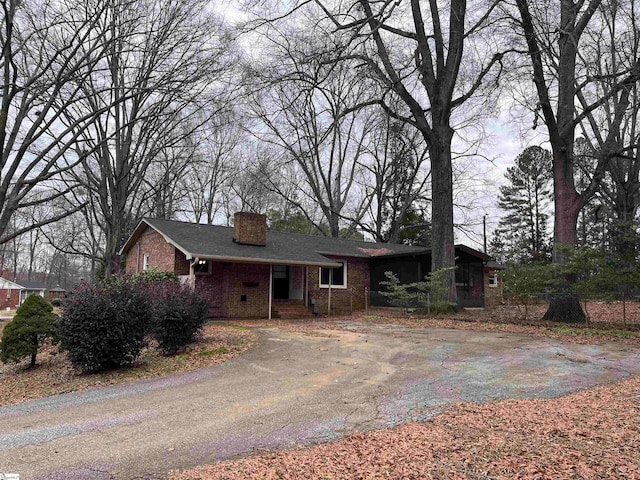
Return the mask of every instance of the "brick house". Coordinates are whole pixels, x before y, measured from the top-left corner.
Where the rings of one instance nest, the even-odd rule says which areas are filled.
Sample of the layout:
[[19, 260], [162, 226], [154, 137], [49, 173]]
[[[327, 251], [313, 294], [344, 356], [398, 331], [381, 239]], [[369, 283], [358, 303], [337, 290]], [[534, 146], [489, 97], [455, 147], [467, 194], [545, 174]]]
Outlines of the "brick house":
[[500, 273], [504, 268], [504, 266], [494, 261], [488, 261], [484, 267], [485, 306], [496, 306], [502, 304], [504, 300], [503, 293], [503, 279]]
[[17, 308], [21, 302], [21, 292], [24, 288], [22, 286], [5, 278], [0, 277], [0, 309], [3, 310]]
[[[429, 271], [431, 251], [425, 247], [391, 244], [385, 244], [267, 230], [265, 215], [240, 212], [234, 215], [234, 227], [213, 226], [160, 219], [142, 219], [120, 251], [126, 262], [126, 272], [132, 274], [153, 267], [176, 274], [182, 282], [192, 285], [209, 299], [211, 317], [241, 317], [304, 316], [312, 313], [337, 314], [365, 308], [366, 303], [376, 304], [370, 292], [378, 289], [385, 270], [397, 271], [403, 282], [422, 280]], [[464, 289], [476, 289], [472, 303], [484, 304], [482, 270], [489, 257], [468, 247], [456, 246], [456, 252], [461, 273], [456, 279], [460, 299], [471, 298]]]

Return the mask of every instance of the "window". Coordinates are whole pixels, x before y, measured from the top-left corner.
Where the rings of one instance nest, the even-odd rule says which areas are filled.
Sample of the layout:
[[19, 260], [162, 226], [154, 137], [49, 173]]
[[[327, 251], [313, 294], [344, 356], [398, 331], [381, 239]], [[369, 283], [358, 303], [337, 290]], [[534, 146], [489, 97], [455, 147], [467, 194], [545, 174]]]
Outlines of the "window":
[[143, 270], [148, 270], [149, 268], [149, 255], [147, 254], [146, 253], [143, 257]]
[[346, 262], [335, 262], [341, 264], [341, 266], [332, 268], [326, 267], [320, 267], [320, 287], [329, 287], [330, 284], [332, 288], [346, 288], [347, 284], [347, 267]]
[[194, 273], [202, 275], [203, 274], [210, 274], [211, 272], [211, 262], [207, 260], [200, 259], [195, 262], [193, 269], [194, 267]]
[[493, 288], [497, 288], [498, 286], [498, 276], [497, 272], [494, 272], [489, 274], [489, 287]]

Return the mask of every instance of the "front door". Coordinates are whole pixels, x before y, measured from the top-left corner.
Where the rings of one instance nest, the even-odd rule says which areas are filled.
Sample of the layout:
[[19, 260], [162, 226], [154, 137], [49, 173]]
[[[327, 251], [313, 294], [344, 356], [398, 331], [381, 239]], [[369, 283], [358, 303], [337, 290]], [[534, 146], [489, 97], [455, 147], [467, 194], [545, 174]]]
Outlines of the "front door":
[[273, 265], [273, 299], [289, 299], [289, 267], [286, 265]]

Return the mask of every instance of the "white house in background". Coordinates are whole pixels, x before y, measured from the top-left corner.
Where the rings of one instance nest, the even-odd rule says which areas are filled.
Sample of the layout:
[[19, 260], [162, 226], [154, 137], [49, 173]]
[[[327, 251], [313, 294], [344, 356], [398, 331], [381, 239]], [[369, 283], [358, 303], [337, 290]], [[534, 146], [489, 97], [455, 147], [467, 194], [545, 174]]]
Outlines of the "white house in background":
[[22, 281], [18, 283], [22, 288], [20, 295], [20, 305], [24, 302], [29, 295], [35, 294], [45, 298], [46, 286], [45, 282], [22, 282]]

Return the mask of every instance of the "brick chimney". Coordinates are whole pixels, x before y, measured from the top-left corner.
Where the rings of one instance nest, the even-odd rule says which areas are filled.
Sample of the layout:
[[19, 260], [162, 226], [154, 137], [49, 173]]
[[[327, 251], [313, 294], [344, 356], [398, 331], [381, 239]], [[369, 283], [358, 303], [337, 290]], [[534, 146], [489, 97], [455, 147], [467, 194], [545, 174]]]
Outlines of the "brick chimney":
[[234, 241], [240, 244], [253, 245], [257, 245], [262, 246], [266, 245], [266, 234], [267, 230], [266, 221], [266, 216], [261, 214], [246, 212], [236, 212], [234, 216]]

